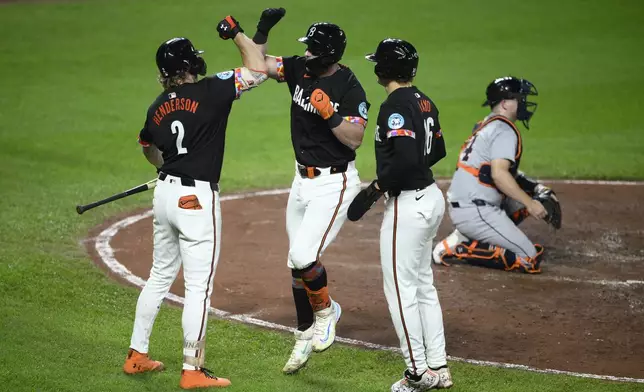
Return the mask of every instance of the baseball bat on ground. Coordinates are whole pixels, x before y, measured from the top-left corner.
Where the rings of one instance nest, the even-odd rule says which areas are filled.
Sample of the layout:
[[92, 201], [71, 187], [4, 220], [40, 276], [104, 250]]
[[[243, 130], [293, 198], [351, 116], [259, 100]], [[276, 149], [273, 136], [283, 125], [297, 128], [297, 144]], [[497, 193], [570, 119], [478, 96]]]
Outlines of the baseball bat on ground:
[[119, 199], [139, 193], [152, 189], [156, 186], [157, 178], [150, 181], [138, 186], [117, 194], [113, 195], [109, 197], [89, 204], [83, 205], [77, 205], [76, 210], [79, 215], [86, 211]]

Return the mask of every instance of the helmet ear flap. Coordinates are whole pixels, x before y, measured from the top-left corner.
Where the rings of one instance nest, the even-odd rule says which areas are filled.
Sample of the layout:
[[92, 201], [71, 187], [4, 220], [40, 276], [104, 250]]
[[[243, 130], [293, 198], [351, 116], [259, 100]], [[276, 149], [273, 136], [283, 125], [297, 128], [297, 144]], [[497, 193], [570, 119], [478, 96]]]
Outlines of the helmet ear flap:
[[191, 67], [190, 73], [194, 74], [195, 75], [202, 75], [202, 76], [206, 75], [207, 69], [207, 65], [204, 59], [198, 56], [197, 56], [195, 61], [193, 65]]

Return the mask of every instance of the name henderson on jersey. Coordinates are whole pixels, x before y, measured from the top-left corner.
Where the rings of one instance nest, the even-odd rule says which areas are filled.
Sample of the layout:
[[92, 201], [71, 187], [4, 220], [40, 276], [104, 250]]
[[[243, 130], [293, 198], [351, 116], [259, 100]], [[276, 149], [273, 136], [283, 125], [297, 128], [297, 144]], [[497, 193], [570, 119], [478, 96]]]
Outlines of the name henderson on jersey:
[[199, 102], [195, 100], [191, 100], [190, 98], [176, 98], [162, 103], [155, 111], [153, 119], [157, 126], [159, 126], [164, 116], [178, 110], [188, 111], [194, 114], [199, 106]]
[[[316, 114], [320, 114], [312, 105], [309, 100], [311, 98], [309, 97], [304, 98], [303, 95], [304, 89], [297, 85], [296, 86], [295, 91], [293, 95], [293, 101], [304, 109], [305, 111]], [[332, 105], [335, 112], [337, 112], [339, 107], [339, 103], [334, 103], [333, 101], [329, 101]]]

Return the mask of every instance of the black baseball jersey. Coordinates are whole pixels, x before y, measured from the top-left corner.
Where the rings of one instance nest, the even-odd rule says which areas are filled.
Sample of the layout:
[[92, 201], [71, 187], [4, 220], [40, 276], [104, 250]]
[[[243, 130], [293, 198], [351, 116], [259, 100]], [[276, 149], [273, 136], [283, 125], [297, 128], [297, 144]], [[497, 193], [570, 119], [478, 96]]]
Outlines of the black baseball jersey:
[[148, 110], [145, 124], [139, 135], [139, 142], [144, 146], [152, 144], [159, 148], [163, 155], [164, 163], [160, 170], [171, 175], [211, 182], [219, 182], [223, 162], [226, 127], [232, 104], [241, 94], [240, 80], [241, 76], [240, 69], [235, 69], [206, 77], [195, 83], [189, 83], [168, 89], [158, 96]]
[[375, 147], [377, 166], [377, 175], [380, 187], [386, 190], [411, 190], [424, 188], [434, 182], [431, 167], [447, 155], [439, 121], [439, 111], [432, 100], [415, 87], [396, 88], [380, 107], [375, 137]]
[[318, 113], [309, 101], [311, 93], [318, 87], [329, 96], [335, 111], [347, 121], [362, 124], [366, 126], [368, 109], [370, 105], [366, 99], [366, 93], [353, 73], [349, 68], [342, 66], [334, 74], [327, 77], [319, 78], [306, 74], [305, 57], [294, 57], [277, 57], [277, 71], [280, 81], [286, 81], [292, 97], [291, 112], [291, 137], [296, 159], [301, 164], [309, 166], [325, 167], [344, 164], [355, 159], [356, 155], [354, 151], [342, 143], [336, 138], [328, 124]]

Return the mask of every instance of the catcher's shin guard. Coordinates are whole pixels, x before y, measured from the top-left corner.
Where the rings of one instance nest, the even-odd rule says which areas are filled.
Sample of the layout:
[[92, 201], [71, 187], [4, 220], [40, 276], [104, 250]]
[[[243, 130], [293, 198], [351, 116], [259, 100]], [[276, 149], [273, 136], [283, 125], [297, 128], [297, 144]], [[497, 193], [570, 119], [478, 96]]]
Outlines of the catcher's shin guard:
[[518, 256], [513, 252], [504, 248], [483, 243], [476, 241], [467, 241], [457, 245], [452, 255], [450, 256], [473, 265], [507, 271], [517, 270], [526, 273], [541, 273], [540, 267], [541, 259], [544, 249], [541, 245], [535, 245], [537, 252], [537, 256], [533, 258], [527, 258]]

